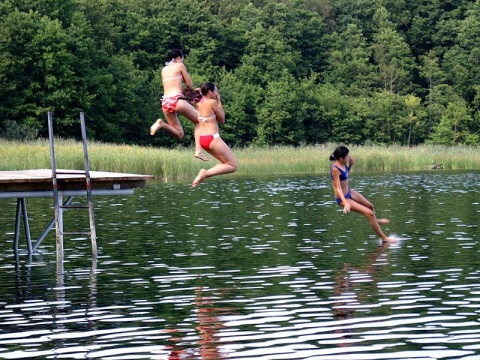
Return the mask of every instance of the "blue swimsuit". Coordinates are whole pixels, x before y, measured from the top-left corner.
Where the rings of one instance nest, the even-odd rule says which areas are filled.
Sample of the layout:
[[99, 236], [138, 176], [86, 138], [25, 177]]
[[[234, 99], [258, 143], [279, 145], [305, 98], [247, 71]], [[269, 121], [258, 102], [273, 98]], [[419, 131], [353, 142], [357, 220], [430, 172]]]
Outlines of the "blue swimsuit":
[[[341, 168], [334, 164], [332, 167], [335, 166], [340, 172], [340, 181], [344, 181], [348, 180], [349, 168], [350, 167], [346, 166], [346, 170], [341, 169]], [[344, 195], [345, 199], [353, 198], [351, 197], [351, 193], [350, 190], [349, 188], [347, 194]], [[335, 198], [336, 202], [340, 205], [342, 201], [340, 198]], [[332, 169], [331, 169], [330, 173], [332, 181], [333, 181], [333, 178]]]

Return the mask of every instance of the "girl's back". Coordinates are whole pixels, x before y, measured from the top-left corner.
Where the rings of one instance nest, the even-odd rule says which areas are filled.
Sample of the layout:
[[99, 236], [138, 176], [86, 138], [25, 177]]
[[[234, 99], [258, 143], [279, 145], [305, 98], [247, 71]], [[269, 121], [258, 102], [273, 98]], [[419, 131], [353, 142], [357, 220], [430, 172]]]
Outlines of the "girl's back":
[[218, 132], [218, 124], [216, 116], [214, 111], [216, 100], [204, 97], [195, 105], [199, 114], [200, 123], [200, 133], [202, 134], [206, 133], [210, 134], [211, 133]]
[[184, 63], [176, 63], [174, 62], [164, 67], [161, 72], [163, 86], [164, 88], [164, 95], [169, 96], [176, 95], [180, 93], [182, 88], [183, 81], [183, 77], [182, 73], [183, 73]]

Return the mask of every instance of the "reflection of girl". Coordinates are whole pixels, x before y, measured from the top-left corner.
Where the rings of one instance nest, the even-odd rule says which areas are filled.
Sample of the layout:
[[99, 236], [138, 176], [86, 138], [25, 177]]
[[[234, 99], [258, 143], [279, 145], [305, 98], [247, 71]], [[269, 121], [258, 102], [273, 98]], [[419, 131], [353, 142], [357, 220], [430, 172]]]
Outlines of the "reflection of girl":
[[202, 152], [198, 140], [198, 115], [195, 109], [186, 101], [182, 97], [182, 87], [183, 83], [192, 88], [192, 81], [188, 72], [184, 64], [184, 57], [182, 51], [178, 49], [173, 49], [167, 55], [168, 62], [161, 72], [162, 79], [164, 90], [164, 95], [162, 99], [162, 110], [168, 123], [165, 123], [162, 119], [158, 119], [150, 128], [150, 135], [154, 135], [158, 130], [163, 129], [175, 138], [180, 139], [184, 137], [184, 131], [180, 122], [177, 114], [183, 115], [195, 124], [195, 157], [205, 161], [208, 160]]
[[350, 169], [355, 163], [354, 159], [350, 157], [348, 147], [340, 146], [335, 149], [334, 153], [330, 156], [330, 160], [334, 162], [331, 168], [331, 177], [333, 184], [335, 198], [338, 204], [343, 207], [343, 211], [345, 214], [352, 210], [361, 214], [367, 217], [370, 224], [373, 229], [383, 242], [396, 242], [396, 239], [387, 237], [382, 231], [379, 224], [385, 224], [390, 223], [388, 219], [377, 219], [374, 210], [373, 204], [355, 190], [350, 188], [348, 184], [348, 177]]
[[223, 326], [220, 316], [222, 309], [215, 309], [215, 305], [212, 297], [205, 296], [202, 286], [195, 289], [195, 304], [197, 308], [198, 324], [197, 329], [200, 337], [199, 344], [199, 351], [201, 358], [206, 360], [221, 359], [222, 355], [218, 345], [217, 339], [218, 333]]
[[[366, 266], [358, 268], [353, 267], [349, 263], [345, 263], [338, 273], [335, 276], [335, 281], [334, 296], [335, 302], [332, 310], [336, 320], [340, 322], [336, 328], [335, 332], [342, 335], [336, 344], [340, 347], [349, 346], [353, 343], [349, 340], [354, 334], [350, 326], [351, 322], [343, 321], [353, 318], [361, 300], [365, 301], [372, 293], [372, 289], [365, 284], [375, 285], [377, 281], [374, 276], [379, 264], [386, 265], [386, 252], [389, 248], [387, 243], [383, 243], [378, 249], [368, 257]], [[356, 278], [362, 281], [352, 281]]]
[[225, 115], [220, 96], [215, 85], [210, 82], [206, 82], [200, 87], [201, 97], [191, 93], [191, 89], [184, 89], [185, 98], [190, 98], [197, 108], [199, 115], [199, 140], [201, 147], [213, 156], [219, 161], [215, 166], [207, 170], [201, 169], [191, 185], [195, 187], [208, 178], [213, 176], [235, 172], [238, 166], [235, 158], [231, 150], [225, 142], [220, 138], [219, 131], [218, 122], [225, 123]]

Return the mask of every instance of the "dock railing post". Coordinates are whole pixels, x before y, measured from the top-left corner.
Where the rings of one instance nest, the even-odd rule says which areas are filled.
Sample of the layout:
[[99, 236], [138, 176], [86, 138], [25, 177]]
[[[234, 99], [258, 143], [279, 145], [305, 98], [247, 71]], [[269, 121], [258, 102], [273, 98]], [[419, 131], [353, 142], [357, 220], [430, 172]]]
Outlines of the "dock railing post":
[[89, 160], [88, 156], [87, 139], [85, 121], [85, 117], [83, 112], [80, 112], [80, 117], [82, 137], [84, 157], [85, 176], [87, 195], [89, 214], [90, 230], [92, 249], [92, 255], [95, 259], [97, 257], [97, 253], [96, 234], [94, 217], [93, 198], [91, 188], [91, 182]]
[[54, 202], [55, 219], [56, 237], [56, 241], [57, 261], [63, 261], [63, 209], [60, 208], [57, 178], [56, 163], [54, 145], [53, 116], [51, 110], [48, 114], [49, 142], [50, 142], [50, 151], [52, 174], [52, 186]]
[[[48, 112], [48, 121], [50, 145], [52, 174], [52, 182], [54, 202], [57, 249], [57, 261], [63, 260], [63, 238], [65, 234], [90, 234], [92, 249], [92, 255], [95, 259], [98, 255], [97, 251], [96, 234], [94, 216], [93, 197], [92, 192], [90, 170], [88, 154], [86, 130], [84, 113], [80, 112], [81, 131], [83, 146], [84, 170], [80, 172], [85, 177], [85, 188], [88, 204], [87, 206], [63, 204], [63, 196], [59, 193], [57, 175], [60, 174], [66, 175], [79, 174], [78, 170], [57, 170], [54, 141], [53, 120], [52, 112]], [[90, 232], [64, 232], [63, 214], [65, 209], [70, 208], [85, 208], [88, 207], [89, 213], [89, 222]]]

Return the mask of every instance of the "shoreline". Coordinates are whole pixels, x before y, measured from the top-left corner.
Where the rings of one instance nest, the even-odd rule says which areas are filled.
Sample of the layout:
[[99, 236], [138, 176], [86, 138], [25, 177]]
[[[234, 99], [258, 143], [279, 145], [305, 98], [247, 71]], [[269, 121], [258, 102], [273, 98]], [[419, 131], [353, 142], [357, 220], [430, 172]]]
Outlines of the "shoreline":
[[[180, 181], [193, 179], [201, 168], [209, 168], [215, 164], [216, 160], [209, 156], [210, 160], [205, 163], [194, 158], [194, 148], [178, 148], [172, 149], [101, 143], [92, 141], [88, 145], [90, 165], [91, 170], [154, 175], [156, 180], [171, 181]], [[422, 145], [414, 147], [367, 145], [363, 146], [349, 145], [352, 156], [356, 159], [355, 172], [360, 173], [369, 172], [430, 171], [449, 170], [480, 170], [480, 147], [458, 146]], [[235, 173], [224, 176], [234, 177], [266, 175], [291, 175], [328, 173], [330, 168], [329, 156], [338, 144], [333, 144], [299, 147], [284, 146], [232, 148], [239, 164], [239, 170]], [[28, 142], [0, 140], [1, 171], [50, 168], [50, 153], [48, 140], [39, 140]], [[56, 144], [57, 167], [69, 169], [83, 169], [83, 151], [81, 141], [57, 139]]]

